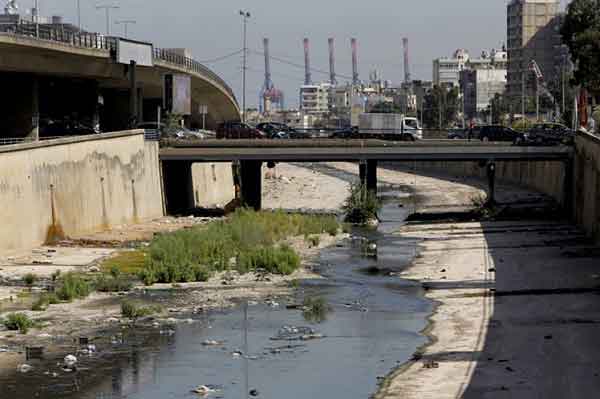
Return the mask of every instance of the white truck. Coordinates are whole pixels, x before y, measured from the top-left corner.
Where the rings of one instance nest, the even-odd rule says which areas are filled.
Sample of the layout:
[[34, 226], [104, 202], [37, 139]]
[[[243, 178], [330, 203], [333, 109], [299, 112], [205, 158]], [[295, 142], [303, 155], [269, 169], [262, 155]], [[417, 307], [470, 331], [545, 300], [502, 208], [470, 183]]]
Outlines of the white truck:
[[384, 113], [364, 113], [359, 115], [359, 120], [358, 133], [361, 138], [378, 138], [396, 140], [413, 141], [423, 139], [423, 131], [417, 118], [413, 117], [407, 117], [402, 114]]

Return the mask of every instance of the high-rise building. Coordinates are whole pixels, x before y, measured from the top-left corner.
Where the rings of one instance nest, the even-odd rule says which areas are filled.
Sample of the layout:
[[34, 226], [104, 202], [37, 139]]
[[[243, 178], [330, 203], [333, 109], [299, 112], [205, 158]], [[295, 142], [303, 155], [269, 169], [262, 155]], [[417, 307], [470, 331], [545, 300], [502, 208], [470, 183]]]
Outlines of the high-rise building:
[[302, 112], [306, 114], [323, 114], [329, 112], [330, 108], [330, 91], [332, 87], [330, 83], [323, 83], [316, 85], [303, 85], [300, 89], [300, 107]]
[[560, 47], [560, 38], [558, 31], [560, 24], [559, 11], [560, 5], [558, 0], [511, 0], [507, 7], [507, 36], [508, 58], [507, 93], [511, 100], [511, 105], [520, 107], [514, 110], [520, 113], [521, 100], [523, 93], [523, 83], [525, 83], [525, 95], [529, 96], [535, 88], [534, 78], [530, 70], [530, 64], [533, 59], [539, 66], [547, 82], [554, 79], [557, 51]]
[[444, 57], [433, 60], [433, 84], [437, 86], [453, 86], [458, 87], [460, 82], [460, 72], [465, 69], [469, 59], [469, 53], [463, 49], [455, 50], [454, 56], [450, 58]]

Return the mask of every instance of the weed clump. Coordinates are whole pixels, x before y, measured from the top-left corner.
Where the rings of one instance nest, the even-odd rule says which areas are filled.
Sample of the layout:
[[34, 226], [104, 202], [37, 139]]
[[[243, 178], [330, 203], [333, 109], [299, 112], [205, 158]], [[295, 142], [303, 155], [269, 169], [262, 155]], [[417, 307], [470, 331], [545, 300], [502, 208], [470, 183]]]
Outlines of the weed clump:
[[138, 275], [147, 286], [156, 283], [178, 283], [194, 281], [206, 281], [216, 272], [234, 269], [244, 273], [261, 268], [274, 273], [289, 274], [299, 267], [300, 259], [291, 248], [284, 246], [276, 246], [277, 242], [292, 236], [307, 236], [325, 234], [337, 234], [340, 225], [334, 216], [326, 216], [291, 214], [281, 212], [257, 212], [245, 209], [236, 211], [229, 219], [210, 224], [159, 236], [153, 241], [148, 249], [144, 267]]
[[60, 301], [55, 293], [45, 293], [40, 296], [37, 301], [33, 303], [31, 310], [34, 311], [42, 311], [46, 310], [49, 305], [54, 304], [58, 304]]
[[92, 291], [92, 287], [90, 283], [80, 275], [75, 273], [66, 273], [61, 279], [59, 283], [59, 287], [56, 291], [56, 295], [60, 300], [69, 302], [78, 299], [87, 297]]
[[35, 323], [24, 313], [12, 313], [7, 316], [3, 321], [4, 326], [9, 330], [14, 331], [19, 331], [23, 334], [27, 334], [30, 328], [34, 327]]
[[97, 291], [102, 292], [126, 292], [131, 290], [133, 286], [132, 281], [125, 277], [119, 274], [115, 275], [111, 275], [110, 277], [105, 275], [99, 276], [94, 283], [94, 287]]
[[25, 275], [23, 279], [26, 285], [30, 287], [33, 286], [33, 285], [37, 279], [37, 277], [36, 275], [32, 273], [29, 273]]
[[353, 224], [364, 225], [369, 221], [377, 218], [377, 214], [381, 208], [381, 204], [377, 198], [376, 194], [367, 189], [366, 185], [360, 184], [352, 184], [350, 188], [350, 193], [343, 207], [343, 210], [345, 214], [345, 221]]
[[327, 316], [330, 311], [330, 308], [325, 299], [321, 297], [308, 297], [304, 299], [303, 308], [303, 317], [308, 321], [314, 323], [320, 323], [326, 320]]
[[128, 318], [132, 319], [136, 319], [141, 317], [145, 317], [153, 314], [162, 312], [162, 308], [159, 306], [145, 306], [141, 304], [137, 303], [133, 301], [126, 300], [121, 303], [121, 312], [122, 316]]

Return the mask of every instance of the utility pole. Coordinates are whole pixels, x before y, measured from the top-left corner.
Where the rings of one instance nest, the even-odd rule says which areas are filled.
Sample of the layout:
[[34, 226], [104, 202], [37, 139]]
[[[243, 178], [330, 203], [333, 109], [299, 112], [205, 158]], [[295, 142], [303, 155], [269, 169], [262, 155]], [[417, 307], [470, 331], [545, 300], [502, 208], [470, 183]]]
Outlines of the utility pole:
[[[442, 94], [440, 90], [439, 95], [438, 101], [439, 127], [440, 132], [442, 129]], [[442, 88], [441, 90], [443, 90]]]
[[526, 111], [525, 105], [526, 95], [525, 97], [526, 84], [526, 80], [525, 71], [522, 71], [522, 115], [522, 119], [525, 120], [525, 109]]
[[39, 38], [39, 9], [38, 0], [35, 0], [34, 4], [35, 12], [35, 16], [34, 14], [35, 20], [36, 38]]
[[77, 0], [77, 7], [78, 25], [78, 29], [80, 33], [81, 31], [81, 13], [80, 0]]
[[246, 122], [246, 82], [247, 60], [247, 21], [251, 16], [250, 12], [240, 10], [239, 13], [243, 20], [243, 79], [242, 102], [242, 122]]
[[540, 105], [539, 86], [539, 79], [536, 79], [536, 122], [539, 122], [540, 120]]
[[136, 24], [136, 21], [134, 20], [120, 20], [115, 22], [115, 25], [124, 25], [124, 37], [127, 38], [128, 38], [128, 26], [131, 24]]
[[121, 8], [119, 6], [109, 5], [101, 5], [96, 7], [97, 10], [103, 9], [105, 10], [106, 20], [106, 34], [110, 36], [110, 10], [117, 9]]

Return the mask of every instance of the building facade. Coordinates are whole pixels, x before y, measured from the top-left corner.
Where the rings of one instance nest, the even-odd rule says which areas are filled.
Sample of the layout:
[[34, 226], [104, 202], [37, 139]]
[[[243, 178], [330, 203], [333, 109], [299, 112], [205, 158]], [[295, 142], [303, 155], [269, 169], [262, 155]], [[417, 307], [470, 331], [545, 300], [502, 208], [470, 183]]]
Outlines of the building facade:
[[461, 74], [461, 86], [463, 94], [464, 108], [464, 114], [467, 119], [472, 119], [480, 117], [482, 113], [487, 111], [492, 99], [498, 94], [504, 94], [506, 87], [506, 69], [495, 69], [491, 68], [485, 69], [470, 69], [464, 70]]
[[300, 87], [300, 108], [303, 113], [311, 115], [328, 113], [330, 110], [331, 102], [330, 95], [332, 87], [330, 83], [323, 83], [316, 85], [304, 85]]
[[460, 72], [465, 69], [469, 59], [469, 53], [463, 49], [455, 50], [455, 52], [452, 58], [443, 57], [433, 60], [433, 84], [437, 86], [458, 87], [460, 82]]
[[530, 64], [533, 59], [539, 66], [546, 81], [553, 80], [556, 76], [556, 62], [561, 43], [559, 34], [560, 20], [559, 14], [560, 5], [558, 0], [511, 0], [507, 7], [507, 38], [508, 56], [507, 93], [513, 106], [521, 107], [523, 95], [530, 96], [535, 88], [535, 81], [530, 69]]

